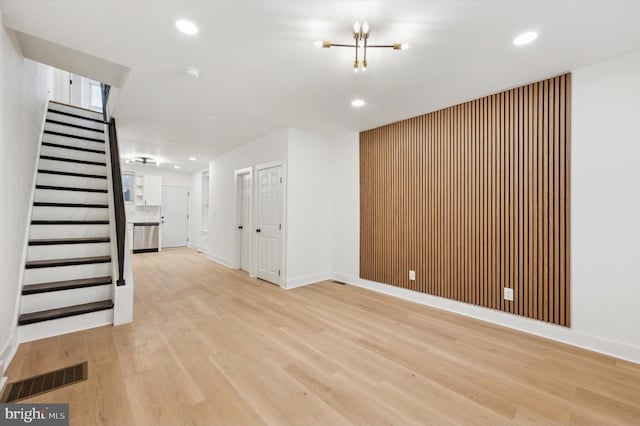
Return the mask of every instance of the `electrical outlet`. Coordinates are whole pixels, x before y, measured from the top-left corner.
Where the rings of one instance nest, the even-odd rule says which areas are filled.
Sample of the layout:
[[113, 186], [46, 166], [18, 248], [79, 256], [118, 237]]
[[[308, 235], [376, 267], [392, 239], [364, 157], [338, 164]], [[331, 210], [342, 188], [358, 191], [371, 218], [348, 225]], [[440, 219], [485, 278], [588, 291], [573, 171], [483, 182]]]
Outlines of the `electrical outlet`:
[[409, 270], [409, 278], [411, 281], [415, 281], [416, 279], [416, 275], [414, 270]]
[[511, 301], [515, 300], [514, 299], [514, 293], [512, 288], [505, 287], [504, 290], [504, 300]]

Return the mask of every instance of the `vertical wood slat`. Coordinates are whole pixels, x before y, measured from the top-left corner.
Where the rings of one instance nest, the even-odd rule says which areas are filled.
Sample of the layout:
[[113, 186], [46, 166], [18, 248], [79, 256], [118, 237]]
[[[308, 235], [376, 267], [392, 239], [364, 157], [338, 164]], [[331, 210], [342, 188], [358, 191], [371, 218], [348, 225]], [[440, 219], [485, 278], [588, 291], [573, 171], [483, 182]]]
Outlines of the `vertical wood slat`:
[[[364, 132], [360, 133], [360, 276], [366, 279], [501, 310], [566, 326], [570, 325], [570, 131], [571, 75], [567, 74]], [[503, 300], [503, 287], [514, 289], [515, 302]], [[416, 270], [416, 281], [409, 280], [408, 270]]]

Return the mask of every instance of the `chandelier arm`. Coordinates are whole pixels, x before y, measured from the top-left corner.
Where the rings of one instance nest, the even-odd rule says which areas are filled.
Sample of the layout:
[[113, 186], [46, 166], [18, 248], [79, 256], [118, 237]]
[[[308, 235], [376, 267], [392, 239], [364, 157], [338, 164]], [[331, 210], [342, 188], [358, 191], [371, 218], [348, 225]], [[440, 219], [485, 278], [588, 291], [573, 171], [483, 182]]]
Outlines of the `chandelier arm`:
[[355, 59], [354, 68], [358, 69], [357, 68], [359, 64], [358, 61], [359, 38], [357, 34], [355, 37]]
[[363, 66], [366, 71], [367, 62], [366, 55], [367, 55], [368, 39], [368, 33], [364, 38], [364, 42], [363, 61]]
[[353, 48], [357, 46], [354, 44], [337, 44], [331, 43], [330, 47], [346, 47]]
[[366, 47], [371, 48], [394, 48], [394, 45], [369, 45]]

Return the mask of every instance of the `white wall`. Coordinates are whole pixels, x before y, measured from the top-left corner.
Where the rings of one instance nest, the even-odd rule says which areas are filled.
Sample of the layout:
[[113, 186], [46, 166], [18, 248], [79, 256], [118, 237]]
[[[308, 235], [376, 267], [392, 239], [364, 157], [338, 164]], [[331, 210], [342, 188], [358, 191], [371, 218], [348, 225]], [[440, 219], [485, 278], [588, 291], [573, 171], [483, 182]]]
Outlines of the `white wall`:
[[202, 217], [202, 202], [203, 196], [202, 192], [203, 174], [210, 169], [206, 168], [193, 173], [191, 177], [190, 215], [189, 228], [189, 246], [206, 253], [208, 250], [208, 231], [203, 231], [203, 220], [207, 221], [210, 219]]
[[52, 72], [49, 67], [24, 59], [14, 32], [5, 29], [0, 24], [0, 97], [1, 101], [0, 120], [0, 278], [0, 358], [5, 359], [14, 348], [15, 312], [17, 296], [20, 286], [19, 277], [24, 267], [22, 258], [30, 206], [30, 199], [33, 188], [33, 179], [42, 123], [52, 81]]
[[177, 171], [178, 170], [169, 170], [162, 167], [157, 167], [153, 165], [145, 165], [145, 166], [133, 163], [122, 163], [121, 166], [123, 172], [133, 172], [141, 176], [146, 175], [160, 176], [162, 179], [162, 185], [169, 185], [191, 187], [192, 182], [190, 173]]
[[359, 278], [359, 185], [358, 134], [354, 133], [334, 140], [332, 146], [332, 260], [334, 279], [551, 338], [634, 361], [640, 363], [640, 267], [640, 168], [638, 164], [640, 157], [640, 52], [635, 54], [573, 71], [572, 103], [571, 274], [571, 328], [565, 328], [518, 316], [368, 281]]
[[571, 210], [572, 318], [573, 329], [634, 346], [640, 362], [640, 115], [640, 52], [577, 70], [573, 74], [572, 131]]
[[286, 287], [291, 288], [331, 278], [331, 235], [330, 220], [331, 206], [330, 188], [331, 176], [328, 172], [330, 164], [330, 143], [326, 138], [294, 129], [290, 129], [289, 134], [287, 169], [287, 222], [286, 281]]
[[236, 199], [235, 188], [235, 171], [241, 169], [267, 163], [279, 161], [286, 162], [288, 145], [289, 129], [284, 129], [255, 140], [251, 142], [212, 160], [210, 164], [210, 195], [208, 253], [209, 258], [231, 267], [237, 267], [235, 259], [237, 226], [235, 214]]

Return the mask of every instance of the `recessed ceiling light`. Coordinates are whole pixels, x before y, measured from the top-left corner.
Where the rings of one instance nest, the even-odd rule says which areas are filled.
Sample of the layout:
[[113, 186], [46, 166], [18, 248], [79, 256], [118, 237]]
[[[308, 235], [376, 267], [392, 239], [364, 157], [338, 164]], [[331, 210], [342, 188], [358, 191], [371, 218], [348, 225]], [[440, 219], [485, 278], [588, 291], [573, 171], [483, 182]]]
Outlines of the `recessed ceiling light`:
[[532, 42], [536, 39], [538, 35], [537, 32], [526, 32], [524, 33], [519, 35], [514, 39], [513, 44], [517, 46], [520, 46], [528, 44]]
[[189, 157], [188, 159], [191, 161], [195, 161], [198, 159], [195, 157]]
[[217, 116], [212, 114], [213, 115], [209, 115], [206, 117], [210, 120], [218, 120], [218, 117]]
[[192, 22], [187, 20], [181, 19], [176, 21], [175, 25], [178, 30], [185, 34], [190, 35], [194, 35], [198, 33], [198, 27]]
[[357, 107], [361, 107], [365, 105], [365, 104], [364, 100], [358, 99], [356, 99], [351, 102], [351, 104], [352, 106]]
[[180, 169], [180, 166], [175, 165], [174, 168], [175, 169]]
[[186, 67], [185, 69], [185, 73], [189, 76], [191, 77], [198, 78], [200, 74], [200, 70], [198, 68], [194, 67]]

